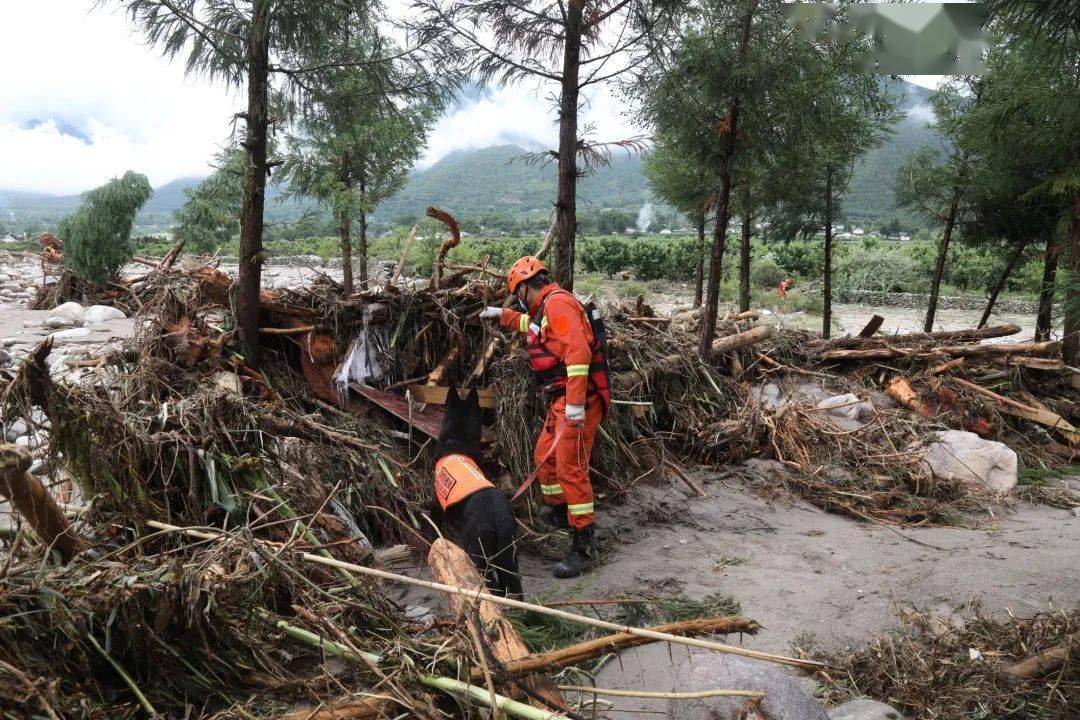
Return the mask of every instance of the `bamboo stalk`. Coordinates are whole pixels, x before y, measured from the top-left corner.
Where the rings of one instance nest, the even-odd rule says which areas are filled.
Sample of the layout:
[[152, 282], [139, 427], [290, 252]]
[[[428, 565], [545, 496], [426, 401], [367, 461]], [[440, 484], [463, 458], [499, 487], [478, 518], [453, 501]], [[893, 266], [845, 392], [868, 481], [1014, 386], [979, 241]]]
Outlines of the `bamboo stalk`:
[[[489, 694], [488, 690], [456, 679], [421, 673], [418, 677], [419, 681], [426, 686], [471, 700], [489, 708], [493, 706], [498, 710], [526, 720], [570, 720], [561, 713], [547, 712], [494, 693]], [[381, 662], [383, 657], [369, 653], [356, 652], [342, 644], [325, 638], [315, 633], [293, 626], [282, 619], [273, 623], [275, 627], [282, 630], [288, 637], [303, 643], [320, 649], [342, 659], [358, 663], [366, 667]]]
[[[349, 570], [361, 574], [403, 584], [460, 595], [473, 600], [485, 600], [498, 604], [617, 632], [719, 652], [727, 653], [760, 660], [814, 670], [826, 667], [824, 663], [757, 651], [701, 639], [682, 637], [668, 633], [633, 627], [530, 603], [494, 595], [478, 590], [467, 590], [454, 586], [419, 579], [304, 552], [299, 555], [305, 561]], [[216, 537], [203, 530], [192, 530], [156, 521], [146, 521], [147, 525], [157, 529], [175, 531], [204, 539]], [[218, 539], [227, 539], [228, 535], [218, 534]]]
[[412, 245], [418, 226], [414, 224], [406, 240], [401, 256], [393, 274], [386, 284], [387, 289], [395, 285], [399, 277]]
[[151, 717], [158, 717], [158, 714], [154, 707], [146, 697], [130, 675], [126, 671], [116, 660], [109, 655], [92, 634], [87, 633], [87, 639], [92, 646], [110, 665], [124, 681], [135, 696], [142, 707]]
[[558, 689], [565, 692], [569, 691], [618, 697], [662, 699], [701, 699], [717, 697], [735, 697], [764, 698], [764, 691], [750, 690], [717, 689], [701, 691], [677, 692], [649, 691], [598, 688], [586, 686], [559, 685]]

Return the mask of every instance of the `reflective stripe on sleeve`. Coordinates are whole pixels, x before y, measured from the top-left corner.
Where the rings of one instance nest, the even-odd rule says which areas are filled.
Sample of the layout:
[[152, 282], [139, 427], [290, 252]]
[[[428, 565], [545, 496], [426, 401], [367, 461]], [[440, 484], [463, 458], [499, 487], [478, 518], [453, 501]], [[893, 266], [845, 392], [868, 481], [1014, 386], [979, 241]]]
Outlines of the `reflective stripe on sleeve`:
[[584, 515], [594, 513], [594, 504], [590, 501], [589, 503], [573, 504], [568, 505], [568, 512], [572, 515]]
[[558, 495], [562, 494], [562, 490], [561, 485], [557, 484], [551, 485], [539, 484], [543, 495]]
[[529, 326], [529, 319], [527, 315], [521, 314], [519, 317], [519, 331], [523, 333], [527, 333]]
[[590, 364], [576, 364], [567, 366], [567, 377], [578, 377], [587, 376], [590, 371]]

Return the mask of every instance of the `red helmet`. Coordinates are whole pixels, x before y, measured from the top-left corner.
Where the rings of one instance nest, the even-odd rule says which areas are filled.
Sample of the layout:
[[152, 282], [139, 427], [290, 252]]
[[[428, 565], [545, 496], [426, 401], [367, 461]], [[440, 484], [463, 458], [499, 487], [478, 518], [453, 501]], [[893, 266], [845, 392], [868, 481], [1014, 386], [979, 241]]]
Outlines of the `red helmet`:
[[541, 261], [536, 256], [525, 256], [516, 261], [509, 270], [507, 280], [511, 294], [515, 293], [520, 283], [536, 275], [541, 272], [546, 272], [547, 269]]

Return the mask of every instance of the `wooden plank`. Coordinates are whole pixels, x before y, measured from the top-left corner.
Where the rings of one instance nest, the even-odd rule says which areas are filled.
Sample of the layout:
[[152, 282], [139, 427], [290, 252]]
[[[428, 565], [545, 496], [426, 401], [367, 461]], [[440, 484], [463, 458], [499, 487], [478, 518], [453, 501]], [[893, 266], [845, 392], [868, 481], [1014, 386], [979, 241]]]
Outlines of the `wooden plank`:
[[[444, 405], [449, 390], [448, 386], [434, 385], [413, 384], [408, 386], [413, 398], [417, 402]], [[480, 408], [496, 408], [494, 389], [487, 388], [477, 388]]]
[[[414, 407], [410, 413], [409, 403], [404, 396], [380, 390], [355, 383], [350, 383], [350, 388], [359, 395], [431, 438], [437, 439], [440, 431], [445, 411], [439, 406], [431, 404], [427, 405], [423, 408]], [[482, 440], [486, 445], [494, 442], [495, 436], [490, 430], [484, 428]]]

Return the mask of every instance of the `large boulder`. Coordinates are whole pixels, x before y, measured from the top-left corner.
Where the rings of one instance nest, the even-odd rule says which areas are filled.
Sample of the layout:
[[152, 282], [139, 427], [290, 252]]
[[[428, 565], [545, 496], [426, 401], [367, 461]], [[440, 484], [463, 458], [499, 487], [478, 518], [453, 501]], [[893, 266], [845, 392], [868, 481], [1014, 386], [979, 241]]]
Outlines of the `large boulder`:
[[[828, 720], [828, 716], [814, 697], [807, 691], [799, 677], [792, 671], [777, 665], [728, 654], [715, 653], [706, 655], [693, 655], [676, 670], [675, 692], [688, 692], [718, 689], [760, 690], [766, 692], [761, 704], [761, 712], [770, 720]], [[668, 717], [672, 720], [739, 720], [741, 710], [748, 699], [736, 697], [715, 697], [706, 699], [670, 700], [668, 707]]]
[[842, 704], [831, 709], [828, 714], [829, 720], [904, 720], [903, 714], [886, 704], [867, 698], [858, 698]]
[[80, 327], [85, 323], [85, 312], [83, 307], [77, 302], [66, 302], [53, 309], [47, 317], [44, 323], [46, 327], [56, 329]]
[[126, 317], [125, 313], [118, 309], [110, 306], [100, 305], [93, 305], [86, 309], [84, 315], [84, 323], [88, 325], [100, 324], [110, 320], [125, 319]]
[[971, 432], [951, 430], [938, 434], [937, 439], [926, 446], [923, 458], [935, 476], [948, 480], [956, 480], [966, 483], [974, 489], [1001, 493], [1010, 491], [1017, 483], [1017, 454], [1003, 443], [983, 439]]

